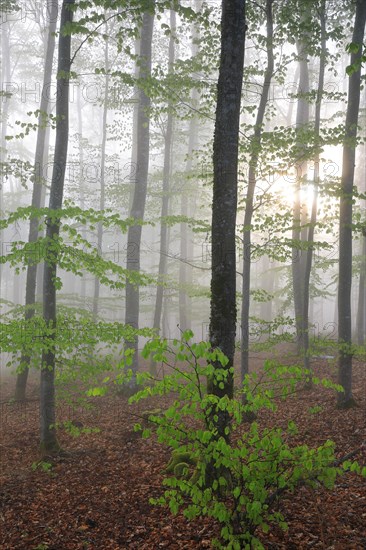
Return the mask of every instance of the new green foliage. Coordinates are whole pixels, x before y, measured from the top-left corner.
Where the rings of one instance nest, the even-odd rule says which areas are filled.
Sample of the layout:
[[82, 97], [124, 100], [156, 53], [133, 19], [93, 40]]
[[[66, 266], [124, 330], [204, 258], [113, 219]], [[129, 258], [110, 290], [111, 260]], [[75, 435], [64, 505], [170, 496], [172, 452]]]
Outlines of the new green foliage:
[[[186, 331], [180, 340], [175, 340], [171, 346], [167, 340], [151, 340], [142, 351], [145, 358], [152, 354], [154, 361], [160, 362], [164, 377], [158, 380], [147, 373], [139, 375], [139, 382], [147, 385], [130, 399], [131, 404], [151, 396], [173, 394], [173, 403], [164, 411], [149, 415], [149, 421], [155, 424], [157, 440], [172, 449], [172, 457], [165, 469], [164, 493], [160, 498], [151, 499], [152, 503], [168, 507], [172, 513], [182, 512], [189, 519], [206, 516], [215, 519], [220, 527], [221, 539], [213, 542], [219, 547], [237, 549], [264, 548], [258, 537], [259, 531], [266, 533], [275, 523], [283, 529], [288, 528], [283, 515], [276, 504], [284, 492], [291, 492], [301, 485], [333, 487], [336, 477], [346, 470], [362, 471], [358, 465], [348, 464], [341, 469], [334, 456], [334, 442], [328, 441], [316, 448], [296, 444], [292, 439], [297, 433], [296, 424], [290, 420], [286, 429], [264, 427], [260, 421], [245, 423], [248, 413], [258, 413], [263, 409], [276, 410], [276, 397], [286, 398], [308, 379], [310, 372], [296, 366], [286, 366], [267, 360], [261, 375], [252, 374], [247, 376], [239, 393], [245, 393], [244, 402], [239, 398], [219, 397], [206, 391], [206, 378], [209, 377], [214, 385], [221, 385], [230, 374], [225, 367], [228, 359], [218, 350], [212, 350], [208, 342], [192, 343], [192, 331]], [[217, 433], [217, 413], [224, 410], [230, 418], [225, 437]], [[339, 387], [327, 380], [314, 379], [315, 383], [340, 391]], [[216, 474], [212, 482], [207, 481], [206, 468], [213, 463]], [[148, 437], [152, 430], [143, 430], [143, 436]], [[219, 362], [223, 368], [216, 368]]]

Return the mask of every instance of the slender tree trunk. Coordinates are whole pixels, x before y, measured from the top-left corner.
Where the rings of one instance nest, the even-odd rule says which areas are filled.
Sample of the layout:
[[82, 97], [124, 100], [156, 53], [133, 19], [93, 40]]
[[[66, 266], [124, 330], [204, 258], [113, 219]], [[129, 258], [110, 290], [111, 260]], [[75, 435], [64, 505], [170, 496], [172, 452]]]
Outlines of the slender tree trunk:
[[242, 293], [241, 326], [241, 382], [243, 382], [246, 375], [249, 371], [249, 322], [250, 300], [250, 281], [251, 259], [251, 227], [253, 212], [253, 203], [257, 177], [258, 160], [261, 143], [265, 111], [269, 96], [271, 81], [274, 69], [273, 40], [273, 23], [272, 8], [273, 0], [266, 0], [267, 40], [267, 65], [264, 78], [263, 89], [261, 96], [256, 118], [254, 133], [252, 140], [252, 151], [249, 163], [249, 169], [248, 186], [246, 199], [243, 236], [243, 270]]
[[[0, 214], [3, 218], [4, 211], [3, 196], [6, 170], [7, 148], [6, 138], [9, 109], [11, 97], [2, 97], [1, 128], [0, 159], [0, 173], [1, 177], [0, 184]], [[9, 23], [5, 20], [1, 25], [1, 85], [4, 86], [7, 82], [10, 86], [10, 55], [9, 32]], [[4, 264], [0, 266], [0, 288], [1, 288], [4, 265]], [[0, 247], [4, 246], [3, 238], [4, 232], [0, 229]], [[1, 250], [0, 250], [1, 254], [5, 253]], [[3, 91], [6, 92], [5, 88]]]
[[[186, 222], [180, 222], [180, 253], [179, 276], [179, 327], [182, 332], [191, 328], [191, 300], [187, 290], [187, 285], [189, 285], [192, 279], [192, 268], [187, 261], [191, 255], [193, 235], [191, 230]], [[198, 122], [196, 116], [190, 120], [189, 127], [189, 138], [186, 167], [185, 170], [186, 178], [186, 184], [183, 188], [181, 194], [181, 215], [185, 217], [192, 215], [190, 211], [189, 186], [189, 180], [192, 176], [192, 168], [193, 166], [192, 157], [197, 141], [197, 132]], [[191, 95], [191, 103], [196, 106], [198, 105], [198, 93], [194, 89]]]
[[304, 283], [303, 304], [303, 324], [302, 328], [303, 332], [302, 337], [303, 341], [304, 369], [310, 369], [309, 344], [309, 308], [310, 286], [310, 279], [313, 256], [313, 249], [315, 228], [317, 220], [319, 173], [320, 156], [319, 145], [321, 114], [321, 107], [324, 84], [325, 67], [326, 57], [326, 31], [325, 8], [325, 0], [322, 0], [320, 10], [321, 40], [321, 49], [319, 70], [318, 87], [315, 109], [314, 138], [316, 150], [314, 161], [313, 198], [310, 222], [307, 239], [309, 246], [306, 252], [305, 263]]
[[55, 373], [56, 315], [56, 283], [58, 255], [57, 250], [61, 219], [54, 213], [62, 208], [69, 133], [69, 79], [71, 64], [70, 54], [71, 48], [71, 36], [63, 34], [62, 30], [72, 22], [74, 0], [64, 0], [62, 5], [58, 51], [58, 92], [56, 102], [56, 112], [57, 122], [54, 161], [49, 204], [50, 215], [47, 220], [46, 241], [46, 253], [44, 273], [43, 302], [43, 316], [48, 334], [46, 344], [42, 355], [40, 410], [41, 434], [41, 446], [43, 450], [50, 451], [58, 449], [55, 426], [55, 396], [54, 377]]
[[[43, 184], [41, 188], [41, 197], [40, 208], [44, 208], [46, 203], [46, 196], [47, 188], [45, 184], [46, 182], [47, 170], [49, 155], [50, 133], [50, 126], [47, 126], [45, 140], [44, 149], [43, 164], [44, 168], [43, 173]], [[36, 301], [42, 303], [43, 289], [43, 280], [44, 264], [43, 259], [39, 263], [37, 267], [36, 286]], [[44, 236], [44, 229], [40, 229], [38, 233], [39, 239], [42, 239]]]
[[357, 342], [359, 346], [365, 345], [366, 329], [366, 262], [366, 230], [361, 239], [361, 264], [360, 268], [359, 289], [358, 296], [357, 319]]
[[[79, 182], [80, 204], [81, 209], [85, 209], [85, 200], [84, 177], [84, 158], [83, 135], [82, 105], [81, 94], [81, 87], [80, 84], [77, 88], [77, 102], [78, 124], [78, 137], [79, 159]], [[84, 306], [85, 306], [86, 292], [86, 271], [82, 269], [81, 286], [80, 293], [82, 300]], [[86, 241], [86, 231], [84, 226], [82, 230], [82, 236]]]
[[[343, 146], [343, 159], [341, 183], [339, 244], [339, 271], [338, 294], [338, 318], [339, 360], [338, 381], [345, 391], [338, 394], [338, 406], [343, 408], [351, 406], [354, 402], [352, 391], [352, 348], [351, 298], [352, 276], [352, 207], [355, 161], [355, 154], [360, 97], [361, 77], [361, 69], [357, 69], [349, 76], [348, 93], [348, 101], [345, 128], [345, 138]], [[357, 63], [362, 54], [362, 46], [364, 38], [366, 17], [366, 2], [362, 0], [357, 0], [354, 28], [352, 42], [359, 45], [359, 52], [351, 54], [351, 64]]]
[[[366, 228], [364, 228], [361, 238], [361, 248], [360, 253], [361, 255], [360, 272], [358, 293], [357, 316], [357, 343], [361, 346], [365, 344], [366, 332]], [[363, 165], [363, 169], [361, 172], [361, 177], [364, 183], [363, 192], [366, 193], [366, 147], [364, 143], [362, 153], [360, 156], [360, 160]], [[364, 206], [366, 201], [363, 201]]]
[[[304, 300], [304, 279], [306, 255], [301, 248], [301, 244], [304, 240], [304, 231], [302, 231], [302, 227], [306, 221], [306, 205], [302, 203], [301, 196], [301, 186], [307, 176], [307, 161], [302, 158], [301, 137], [298, 143], [299, 155], [299, 159], [296, 167], [297, 175], [294, 192], [293, 221], [292, 239], [294, 243], [292, 250], [292, 275], [297, 344], [299, 352], [303, 350], [303, 322]], [[299, 59], [299, 83], [298, 92], [299, 96], [297, 105], [296, 122], [296, 128], [300, 133], [305, 126], [309, 124], [309, 102], [308, 98], [302, 95], [309, 92], [309, 73], [306, 46], [306, 41], [297, 40], [296, 46]], [[307, 19], [307, 14], [302, 14], [301, 18], [304, 23]]]
[[[105, 79], [104, 100], [102, 123], [101, 163], [100, 194], [100, 205], [99, 205], [101, 212], [105, 207], [105, 176], [106, 154], [107, 130], [108, 105], [109, 85], [110, 78], [109, 77], [109, 57], [108, 40], [106, 40], [105, 47], [105, 67], [106, 75]], [[95, 277], [94, 284], [93, 313], [95, 320], [98, 313], [98, 303], [100, 291], [100, 282], [97, 276]], [[97, 245], [98, 253], [102, 255], [103, 237], [103, 226], [102, 222], [99, 222], [97, 228]]]
[[[42, 206], [42, 196], [44, 184], [44, 179], [43, 172], [45, 164], [45, 145], [47, 132], [49, 108], [48, 94], [48, 90], [52, 77], [52, 69], [55, 45], [55, 35], [58, 12], [58, 3], [51, 0], [48, 4], [48, 10], [50, 25], [49, 24], [44, 71], [44, 75], [41, 99], [40, 104], [40, 114], [38, 120], [38, 124], [33, 181], [32, 207], [39, 208]], [[34, 316], [35, 312], [37, 269], [39, 262], [39, 250], [37, 246], [37, 242], [39, 235], [39, 219], [33, 216], [30, 221], [28, 243], [34, 243], [33, 253], [29, 259], [27, 267], [26, 282], [25, 313], [25, 324], [27, 325]], [[22, 351], [20, 362], [22, 370], [17, 376], [15, 392], [15, 401], [24, 401], [26, 398], [26, 388], [31, 358], [29, 349]]]
[[[214, 177], [212, 211], [212, 259], [210, 341], [213, 348], [220, 348], [229, 360], [227, 366], [229, 373], [223, 388], [209, 383], [209, 390], [219, 397], [226, 396], [233, 397], [233, 375], [231, 370], [233, 366], [235, 347], [236, 321], [236, 216], [237, 208], [238, 152], [240, 109], [243, 72], [245, 35], [246, 31], [245, 18], [245, 0], [223, 0], [222, 5], [221, 32], [221, 47], [213, 152]], [[220, 411], [217, 424], [218, 435], [226, 437], [225, 430], [229, 421], [228, 417]], [[219, 364], [213, 366], [223, 368]]]
[[[262, 268], [261, 287], [269, 294], [273, 294], [274, 289], [275, 277], [273, 272], [271, 269], [271, 264], [268, 256], [266, 254], [262, 260], [261, 266]], [[261, 303], [260, 312], [260, 316], [262, 320], [269, 322], [272, 320], [272, 312], [273, 300], [269, 300]]]
[[[168, 216], [169, 206], [170, 183], [172, 154], [173, 134], [173, 116], [171, 103], [169, 101], [167, 123], [164, 140], [164, 155], [163, 178], [161, 218], [160, 251], [158, 278], [153, 326], [157, 333], [160, 331], [164, 289], [163, 284], [166, 276], [167, 268], [168, 238], [168, 227], [164, 219]], [[169, 43], [169, 66], [168, 73], [171, 74], [173, 70], [175, 57], [175, 42], [176, 20], [176, 14], [174, 10], [170, 10], [170, 27], [171, 31]], [[155, 364], [152, 359], [151, 366], [152, 372], [155, 372]]]
[[[137, 149], [138, 145], [137, 141], [138, 125], [139, 96], [140, 93], [137, 84], [134, 89], [133, 104], [132, 140], [131, 161], [130, 180], [129, 205], [129, 210], [131, 213], [132, 208], [134, 193], [134, 188], [136, 184], [137, 158]], [[139, 59], [140, 57], [141, 43], [141, 39], [140, 37], [135, 40], [135, 55]], [[135, 64], [135, 79], [138, 79], [139, 75], [139, 66], [137, 61]]]
[[[127, 268], [131, 273], [135, 272], [139, 275], [140, 269], [140, 251], [142, 227], [140, 222], [144, 219], [148, 175], [150, 138], [149, 137], [150, 98], [141, 86], [139, 94], [137, 134], [136, 179], [133, 200], [130, 217], [136, 220], [136, 225], [130, 226], [127, 239]], [[146, 12], [143, 16], [141, 35], [140, 76], [141, 80], [150, 78], [151, 73], [152, 38], [154, 17], [153, 13]], [[125, 323], [137, 331], [139, 324], [139, 313], [140, 305], [139, 286], [137, 282], [132, 282], [128, 280], [126, 284], [126, 310]], [[126, 344], [126, 349], [132, 349], [134, 353], [132, 367], [133, 376], [130, 385], [133, 389], [136, 384], [136, 374], [138, 367], [138, 336], [134, 335]]]
[[[193, 234], [187, 223], [183, 222], [180, 225], [180, 254], [179, 277], [179, 327], [182, 332], [191, 328], [191, 300], [187, 290], [187, 285], [191, 282], [192, 276], [192, 267], [187, 263], [193, 244]], [[192, 116], [189, 123], [189, 132], [187, 158], [185, 171], [186, 175], [186, 183], [182, 189], [181, 198], [181, 215], [187, 217], [190, 215], [189, 201], [189, 180], [192, 176], [193, 161], [192, 157], [197, 141], [198, 120], [196, 116]], [[192, 28], [192, 39], [191, 46], [192, 58], [196, 57], [199, 51], [199, 27], [193, 23]], [[199, 91], [194, 87], [191, 93], [191, 103], [194, 109], [197, 109], [199, 104]], [[196, 0], [195, 5], [195, 9], [197, 13], [201, 10], [202, 3], [201, 0]]]

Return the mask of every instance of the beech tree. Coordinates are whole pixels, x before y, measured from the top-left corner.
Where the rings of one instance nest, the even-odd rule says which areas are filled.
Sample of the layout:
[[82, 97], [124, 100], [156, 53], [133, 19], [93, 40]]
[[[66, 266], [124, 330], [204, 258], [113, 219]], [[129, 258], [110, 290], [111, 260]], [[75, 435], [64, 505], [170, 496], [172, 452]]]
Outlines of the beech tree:
[[[214, 171], [212, 213], [212, 255], [211, 288], [211, 309], [209, 339], [213, 348], [219, 348], [228, 358], [227, 370], [228, 374], [224, 384], [212, 386], [211, 391], [218, 397], [233, 396], [233, 369], [236, 327], [236, 224], [237, 202], [239, 126], [244, 57], [244, 49], [246, 28], [245, 21], [245, 0], [223, 0], [221, 22], [221, 46], [213, 150], [213, 165]], [[227, 416], [218, 411], [218, 435], [224, 435], [228, 422]]]
[[[102, 124], [101, 156], [100, 188], [100, 197], [99, 206], [101, 211], [103, 211], [105, 207], [105, 186], [106, 158], [107, 128], [108, 106], [110, 77], [109, 76], [109, 52], [108, 35], [105, 41], [104, 62], [104, 66], [106, 74], [105, 76], [104, 93], [103, 103]], [[98, 310], [98, 302], [100, 291], [100, 282], [97, 276], [94, 280], [93, 314], [95, 319], [97, 318]], [[99, 253], [101, 253], [103, 240], [103, 226], [100, 221], [97, 228], [97, 248]]]
[[253, 214], [253, 208], [254, 196], [257, 180], [258, 157], [261, 146], [264, 118], [269, 95], [274, 68], [273, 37], [273, 19], [272, 10], [273, 0], [266, 0], [266, 5], [265, 10], [266, 14], [267, 40], [267, 64], [264, 77], [263, 86], [255, 122], [255, 127], [251, 143], [251, 153], [249, 163], [248, 182], [248, 186], [246, 195], [243, 236], [243, 271], [242, 294], [241, 325], [241, 379], [243, 380], [249, 369], [249, 320], [250, 298], [251, 243], [251, 226]]
[[[47, 10], [49, 21], [44, 70], [44, 75], [39, 112], [34, 168], [33, 183], [32, 207], [36, 208], [40, 208], [42, 204], [42, 196], [44, 192], [44, 177], [43, 172], [47, 155], [48, 144], [47, 142], [49, 106], [48, 89], [50, 85], [52, 77], [52, 70], [55, 45], [55, 36], [58, 14], [58, 3], [51, 0], [47, 2]], [[38, 263], [37, 242], [39, 235], [39, 221], [37, 217], [33, 217], [30, 221], [28, 243], [34, 243], [34, 252], [30, 256], [27, 268], [26, 282], [25, 313], [25, 324], [34, 317], [35, 311], [34, 306], [36, 298], [37, 269], [39, 265]], [[23, 401], [26, 397], [26, 388], [31, 358], [29, 353], [22, 353], [20, 361], [21, 372], [17, 376], [15, 392], [15, 401]]]
[[[158, 276], [158, 282], [156, 294], [153, 328], [157, 331], [160, 330], [163, 300], [163, 295], [164, 289], [163, 285], [166, 274], [167, 268], [168, 238], [168, 228], [165, 219], [168, 215], [170, 187], [171, 170], [173, 135], [173, 115], [171, 102], [169, 102], [168, 109], [167, 120], [164, 137], [164, 154], [163, 177], [162, 196], [161, 219], [160, 250]], [[175, 12], [172, 8], [170, 11], [170, 28], [169, 51], [169, 62], [168, 74], [172, 74], [175, 57], [175, 48], [176, 16]]]
[[338, 394], [338, 407], [346, 408], [355, 404], [352, 392], [352, 320], [351, 299], [352, 277], [352, 233], [355, 160], [355, 154], [357, 138], [357, 128], [359, 112], [361, 84], [361, 62], [366, 19], [366, 2], [362, 0], [357, 0], [352, 42], [349, 48], [351, 54], [350, 61], [348, 88], [348, 98], [345, 127], [345, 134], [343, 148], [343, 157], [340, 195], [339, 244], [338, 314], [338, 324], [339, 356], [338, 379], [345, 392]]
[[303, 324], [304, 302], [304, 279], [306, 255], [302, 251], [300, 243], [306, 240], [306, 235], [307, 207], [301, 196], [301, 189], [307, 178], [307, 174], [308, 166], [306, 148], [302, 134], [309, 124], [309, 92], [308, 41], [308, 27], [310, 19], [310, 15], [305, 4], [301, 18], [301, 23], [305, 28], [302, 32], [302, 36], [297, 39], [296, 44], [299, 67], [299, 77], [296, 119], [297, 142], [298, 156], [296, 164], [297, 175], [294, 192], [293, 221], [292, 237], [293, 241], [292, 258], [292, 271], [293, 293], [295, 316], [296, 332], [299, 351], [303, 349], [303, 339], [304, 329]]
[[[137, 124], [136, 176], [130, 217], [137, 222], [129, 227], [127, 239], [127, 269], [131, 272], [140, 272], [140, 267], [142, 222], [144, 218], [147, 188], [149, 161], [150, 139], [149, 133], [150, 121], [150, 109], [151, 101], [143, 83], [145, 79], [145, 85], [151, 75], [151, 63], [152, 41], [154, 18], [154, 3], [150, 2], [150, 10], [143, 14], [141, 30], [139, 79], [140, 83]], [[125, 323], [135, 329], [139, 328], [139, 314], [140, 304], [138, 283], [128, 280], [126, 284]], [[138, 338], [136, 334], [130, 341], [126, 342], [126, 348], [133, 350], [132, 372], [136, 374], [138, 363]], [[131, 386], [135, 386], [135, 376], [131, 381]]]
[[321, 0], [320, 12], [321, 48], [318, 83], [318, 88], [315, 107], [314, 136], [315, 153], [314, 164], [314, 176], [313, 180], [314, 192], [310, 217], [310, 223], [308, 231], [307, 240], [310, 248], [306, 251], [305, 262], [303, 300], [302, 329], [303, 333], [302, 338], [304, 361], [304, 366], [307, 370], [310, 366], [309, 347], [309, 314], [310, 292], [310, 280], [313, 258], [313, 248], [315, 228], [317, 220], [318, 198], [320, 159], [319, 143], [320, 133], [322, 97], [324, 89], [324, 82], [326, 58], [326, 23], [325, 0]]
[[42, 355], [40, 407], [41, 437], [41, 446], [46, 451], [52, 451], [58, 448], [55, 426], [55, 389], [54, 385], [56, 354], [55, 346], [56, 338], [56, 304], [58, 241], [60, 230], [60, 209], [62, 208], [69, 135], [69, 88], [71, 61], [71, 38], [68, 27], [72, 23], [75, 0], [64, 0], [62, 4], [58, 50], [58, 92], [56, 102], [56, 113], [57, 121], [54, 159], [49, 204], [49, 214], [46, 223], [44, 278], [43, 297], [43, 315], [47, 332], [44, 349]]

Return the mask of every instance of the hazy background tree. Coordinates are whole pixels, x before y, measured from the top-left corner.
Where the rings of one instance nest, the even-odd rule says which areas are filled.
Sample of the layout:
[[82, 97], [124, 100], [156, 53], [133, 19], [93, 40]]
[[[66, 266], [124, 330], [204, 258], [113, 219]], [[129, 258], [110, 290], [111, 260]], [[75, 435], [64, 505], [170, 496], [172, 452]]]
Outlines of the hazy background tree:
[[341, 184], [339, 232], [339, 268], [338, 291], [338, 335], [340, 348], [339, 353], [339, 382], [344, 389], [344, 393], [338, 393], [338, 406], [343, 408], [351, 406], [354, 401], [352, 393], [352, 316], [351, 299], [352, 277], [352, 248], [353, 192], [355, 165], [357, 130], [361, 88], [361, 63], [366, 17], [366, 2], [360, 0], [356, 1], [356, 9], [352, 39], [350, 47], [351, 57], [350, 56], [351, 70], [349, 75], [348, 98], [343, 149], [342, 173]]

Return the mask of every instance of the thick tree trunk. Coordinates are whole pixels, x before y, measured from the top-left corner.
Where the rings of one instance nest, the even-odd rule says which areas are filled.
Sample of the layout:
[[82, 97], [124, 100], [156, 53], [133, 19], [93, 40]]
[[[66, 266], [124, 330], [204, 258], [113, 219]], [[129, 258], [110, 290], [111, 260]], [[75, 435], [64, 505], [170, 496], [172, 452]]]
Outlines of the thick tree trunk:
[[249, 166], [248, 185], [246, 199], [243, 235], [243, 270], [242, 293], [241, 326], [241, 382], [243, 382], [246, 375], [249, 371], [249, 323], [250, 301], [250, 281], [251, 259], [251, 227], [253, 212], [253, 203], [257, 177], [258, 160], [261, 143], [262, 134], [265, 111], [269, 96], [271, 81], [274, 69], [273, 40], [273, 23], [272, 8], [273, 0], [266, 0], [267, 47], [267, 65], [264, 78], [263, 88], [257, 113], [254, 132], [252, 139], [252, 152], [250, 157]]
[[[50, 25], [49, 25], [47, 41], [43, 84], [40, 105], [40, 114], [38, 120], [38, 126], [33, 181], [32, 207], [39, 208], [42, 206], [42, 197], [44, 185], [44, 177], [43, 172], [45, 164], [45, 149], [48, 123], [47, 116], [49, 112], [48, 90], [52, 77], [52, 69], [55, 45], [55, 35], [58, 12], [58, 6], [57, 2], [50, 1], [48, 10]], [[30, 221], [28, 243], [35, 243], [33, 257], [29, 258], [26, 277], [25, 318], [25, 325], [34, 317], [35, 311], [34, 306], [36, 299], [37, 268], [39, 263], [38, 250], [36, 243], [39, 236], [38, 225], [39, 227], [39, 218], [33, 217]], [[28, 350], [24, 350], [21, 356], [20, 363], [22, 370], [17, 376], [15, 392], [15, 401], [22, 401], [26, 399], [26, 388], [31, 358]]]
[[[214, 175], [212, 211], [212, 263], [211, 296], [210, 339], [213, 348], [220, 348], [229, 360], [227, 367], [229, 374], [223, 388], [209, 383], [209, 390], [217, 396], [233, 396], [233, 375], [231, 371], [234, 359], [236, 326], [236, 216], [237, 208], [238, 152], [240, 109], [243, 72], [245, 33], [245, 0], [223, 0], [222, 4], [220, 65], [217, 92], [217, 101], [213, 153]], [[219, 412], [217, 426], [219, 435], [225, 437], [225, 429], [228, 424], [228, 416]], [[220, 364], [214, 367], [222, 368]]]
[[[160, 250], [158, 277], [158, 283], [156, 297], [153, 326], [157, 333], [160, 331], [163, 301], [164, 289], [163, 284], [166, 276], [167, 268], [168, 238], [168, 227], [163, 219], [168, 216], [170, 187], [172, 153], [173, 135], [173, 117], [171, 104], [169, 104], [168, 109], [167, 125], [164, 140], [164, 155], [163, 178], [162, 196], [161, 219]], [[169, 43], [169, 66], [168, 73], [172, 74], [175, 58], [175, 41], [176, 19], [176, 13], [170, 9], [170, 25], [171, 33]], [[155, 372], [155, 364], [152, 359], [151, 366], [152, 372]]]
[[[136, 220], [136, 225], [130, 226], [127, 239], [127, 269], [132, 273], [140, 273], [140, 251], [142, 227], [140, 221], [144, 219], [149, 161], [149, 136], [150, 98], [141, 87], [139, 95], [137, 133], [136, 180], [130, 217]], [[154, 16], [152, 13], [145, 13], [143, 17], [140, 48], [140, 79], [149, 78], [151, 74], [151, 59]], [[125, 323], [134, 329], [138, 329], [139, 323], [139, 316], [140, 300], [138, 283], [126, 282], [126, 308]], [[130, 384], [133, 388], [136, 384], [135, 378], [138, 367], [138, 338], [136, 334], [126, 344], [126, 349], [132, 349], [134, 353], [132, 367], [133, 376]]]
[[[338, 320], [339, 360], [338, 381], [345, 391], [338, 394], [338, 406], [343, 408], [351, 406], [354, 401], [352, 393], [352, 348], [351, 298], [352, 276], [352, 206], [355, 163], [355, 154], [360, 97], [361, 77], [361, 69], [357, 69], [350, 75], [348, 89], [348, 101], [345, 128], [345, 139], [343, 147], [343, 159], [341, 183], [339, 244], [339, 271], [338, 294]], [[357, 63], [361, 56], [365, 29], [366, 15], [366, 2], [362, 0], [357, 0], [354, 28], [352, 42], [359, 45], [359, 52], [351, 54], [351, 64]]]
[[46, 257], [44, 271], [43, 304], [43, 315], [48, 334], [45, 347], [42, 354], [40, 409], [41, 435], [41, 446], [43, 450], [48, 451], [56, 450], [58, 446], [55, 428], [55, 389], [54, 385], [55, 365], [56, 323], [56, 282], [58, 254], [57, 250], [60, 227], [60, 219], [54, 212], [62, 208], [68, 145], [69, 129], [69, 78], [71, 63], [70, 59], [71, 35], [63, 35], [62, 29], [71, 23], [73, 18], [73, 7], [75, 0], [64, 0], [62, 5], [58, 51], [58, 75], [62, 75], [58, 78], [58, 91], [56, 102], [56, 109], [57, 123], [53, 172], [50, 192], [49, 209], [53, 215], [48, 217], [46, 235]]

